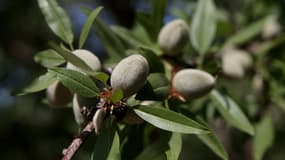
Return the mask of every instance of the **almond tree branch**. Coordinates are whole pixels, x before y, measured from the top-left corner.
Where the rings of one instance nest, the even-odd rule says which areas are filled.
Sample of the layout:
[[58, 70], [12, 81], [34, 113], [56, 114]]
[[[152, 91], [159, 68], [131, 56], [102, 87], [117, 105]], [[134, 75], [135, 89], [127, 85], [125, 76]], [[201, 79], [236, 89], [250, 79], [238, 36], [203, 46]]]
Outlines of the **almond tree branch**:
[[91, 123], [90, 121], [82, 131], [79, 136], [75, 138], [69, 146], [69, 147], [63, 150], [62, 155], [62, 160], [70, 160], [80, 147], [82, 143], [84, 143], [86, 139], [90, 136], [94, 129], [94, 126], [92, 120]]

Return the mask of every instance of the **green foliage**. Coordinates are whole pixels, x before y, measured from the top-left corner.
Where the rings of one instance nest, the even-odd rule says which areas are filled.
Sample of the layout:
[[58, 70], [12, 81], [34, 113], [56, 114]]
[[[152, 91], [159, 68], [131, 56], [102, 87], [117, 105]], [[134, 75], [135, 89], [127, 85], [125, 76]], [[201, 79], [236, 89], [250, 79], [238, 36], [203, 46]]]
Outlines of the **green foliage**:
[[119, 37], [126, 43], [133, 48], [135, 48], [139, 46], [145, 46], [144, 42], [140, 40], [140, 38], [136, 36], [136, 35], [125, 28], [124, 28], [120, 26], [112, 26], [112, 29], [118, 36]]
[[113, 103], [115, 103], [119, 101], [124, 97], [123, 92], [121, 89], [118, 88], [113, 91], [111, 96], [110, 99]]
[[57, 36], [70, 45], [72, 45], [73, 40], [74, 36], [73, 35], [71, 23], [69, 18], [65, 11], [57, 4], [56, 0], [38, 0], [38, 3], [41, 10], [44, 15], [45, 18], [47, 23], [51, 29]]
[[[224, 160], [227, 160], [228, 159], [228, 155], [225, 149], [219, 140], [216, 135], [212, 130], [211, 133], [207, 134], [205, 134], [197, 135], [199, 139], [201, 139], [203, 142], [204, 143], [215, 153], [221, 158]], [[205, 123], [204, 121], [203, 123]]]
[[167, 160], [171, 160], [178, 159], [179, 157], [180, 152], [182, 148], [182, 139], [181, 134], [177, 133], [172, 133], [172, 135], [168, 143], [169, 147], [169, 149], [165, 152], [167, 159]]
[[52, 46], [55, 51], [57, 51], [57, 53], [61, 55], [64, 59], [74, 65], [87, 71], [92, 71], [92, 69], [81, 59], [73, 54], [69, 51], [61, 48], [55, 44], [53, 43], [49, 44]]
[[165, 12], [167, 1], [165, 0], [152, 0], [152, 10], [150, 14], [146, 13], [138, 13], [137, 15], [137, 19], [140, 24], [145, 28], [145, 30], [152, 41], [154, 42], [157, 40], [157, 36], [159, 32], [163, 22], [163, 19]]
[[[103, 44], [106, 49], [109, 56], [110, 62], [115, 61], [119, 58], [121, 58], [125, 56], [125, 49], [122, 43], [118, 37], [115, 34], [103, 21], [98, 18], [94, 20], [94, 26], [96, 30], [96, 31], [100, 38]], [[86, 13], [89, 14], [89, 12]]]
[[19, 91], [14, 91], [13, 95], [23, 95], [36, 92], [41, 91], [45, 89], [54, 82], [56, 81], [56, 75], [52, 73], [47, 72], [46, 74], [40, 76], [36, 79], [32, 81], [29, 85], [23, 88]]
[[152, 50], [148, 48], [142, 48], [144, 47], [140, 48], [139, 49], [139, 53], [147, 59], [149, 66], [150, 70], [149, 73], [157, 73], [162, 72], [162, 73], [164, 72], [164, 68], [163, 64], [160, 60], [160, 59]]
[[204, 134], [208, 133], [208, 131], [207, 127], [181, 114], [168, 110], [165, 109], [161, 107], [149, 106], [137, 106], [135, 110], [136, 114], [146, 121], [159, 128], [170, 131], [174, 132], [183, 133], [200, 134]]
[[211, 96], [211, 98], [215, 104], [215, 106], [220, 113], [225, 119], [228, 123], [247, 133], [251, 135], [254, 135], [254, 129], [247, 118], [244, 114], [240, 109], [240, 108], [232, 99], [227, 96], [224, 96], [219, 93], [216, 91], [212, 91]]
[[[221, 7], [212, 0], [200, 0], [195, 3], [189, 3], [192, 13], [173, 8], [172, 12], [190, 25], [189, 30], [191, 43], [187, 41], [187, 46], [177, 55], [165, 55], [158, 45], [157, 38], [162, 27], [167, 5], [167, 0], [151, 0], [152, 9], [150, 13], [137, 13], [134, 28], [125, 28], [121, 26], [109, 26], [97, 17], [103, 7], [99, 7], [91, 11], [83, 9], [88, 18], [81, 32], [78, 43], [78, 48], [82, 48], [93, 26], [102, 42], [108, 55], [108, 59], [102, 59], [102, 71], [94, 72], [86, 62], [73, 54], [73, 35], [69, 18], [62, 8], [53, 0], [38, 0], [39, 6], [48, 24], [54, 33], [64, 41], [57, 44], [50, 42], [51, 49], [44, 50], [35, 55], [34, 60], [48, 70], [46, 74], [42, 75], [28, 86], [22, 89], [17, 95], [22, 95], [43, 90], [50, 86], [53, 82], [58, 81], [73, 92], [88, 102], [79, 108], [77, 114], [83, 117], [85, 124], [90, 123], [98, 108], [102, 112], [103, 132], [97, 135], [94, 149], [92, 155], [91, 160], [100, 159], [150, 159], [175, 160], [181, 158], [185, 146], [196, 146], [194, 142], [186, 143], [182, 134], [193, 134], [220, 158], [226, 160], [230, 158], [224, 146], [234, 144], [233, 134], [241, 142], [240, 146], [230, 147], [239, 150], [236, 152], [243, 152], [245, 145], [252, 141], [252, 157], [256, 160], [261, 160], [268, 149], [273, 143], [275, 131], [274, 120], [270, 112], [273, 105], [278, 104], [284, 111], [285, 95], [283, 84], [285, 83], [285, 66], [282, 60], [284, 50], [285, 34], [273, 33], [269, 39], [263, 36], [264, 28], [270, 16], [278, 16], [273, 12], [259, 12], [257, 20], [251, 12], [235, 13], [228, 8]], [[124, 57], [139, 54], [148, 61], [149, 72], [146, 83], [142, 83], [136, 95], [125, 96], [120, 88], [115, 89], [110, 82], [112, 70]], [[185, 98], [173, 84], [173, 78], [179, 70], [190, 68], [210, 72], [216, 87], [208, 96], [190, 99]], [[239, 80], [231, 77], [225, 73], [224, 59], [225, 49], [230, 46], [245, 51], [252, 63], [245, 69], [239, 71], [242, 75]], [[64, 68], [64, 63], [70, 63], [82, 70], [83, 73]], [[122, 68], [137, 67], [131, 61]], [[123, 69], [124, 76], [131, 76], [127, 69]], [[116, 75], [122, 81], [127, 77]], [[197, 83], [203, 83], [203, 79], [198, 78]], [[198, 77], [189, 76], [189, 81]], [[85, 131], [83, 136], [89, 137]], [[181, 90], [185, 89], [182, 82]], [[135, 139], [131, 136], [136, 132]], [[94, 101], [88, 103], [91, 97]], [[69, 49], [64, 45], [68, 43]], [[239, 130], [233, 130], [233, 126]], [[195, 153], [191, 153], [194, 158]], [[224, 140], [220, 141], [221, 136]], [[126, 156], [128, 153], [131, 157]], [[273, 52], [277, 54], [269, 54]]]
[[120, 154], [120, 145], [119, 136], [115, 129], [110, 129], [112, 130], [107, 130], [97, 137], [95, 146], [94, 148], [94, 152], [92, 153], [91, 160], [100, 160], [104, 159], [113, 160], [119, 160], [121, 159]]
[[262, 158], [268, 148], [273, 144], [274, 138], [274, 129], [272, 120], [270, 116], [268, 115], [266, 115], [256, 126], [256, 134], [253, 139], [253, 154], [254, 160], [262, 160]]
[[55, 51], [50, 49], [47, 50], [43, 51], [42, 51], [36, 54], [34, 58], [34, 61], [40, 64], [44, 67], [48, 67], [47, 68], [51, 67], [55, 67], [60, 65], [64, 63], [65, 61], [66, 60]]
[[92, 79], [79, 72], [62, 68], [50, 68], [49, 71], [49, 73], [56, 74], [57, 79], [65, 86], [71, 90], [77, 93], [82, 96], [87, 97], [94, 97], [99, 95], [99, 90], [96, 85]]
[[216, 29], [216, 19], [215, 6], [212, 0], [200, 0], [193, 16], [193, 19], [191, 25], [191, 32], [190, 34], [193, 47], [201, 54], [205, 54], [206, 52], [209, 48], [215, 35]]
[[97, 8], [91, 12], [81, 32], [79, 40], [79, 48], [82, 48], [87, 38], [93, 23], [95, 19], [99, 13], [103, 8], [104, 7], [99, 7]]

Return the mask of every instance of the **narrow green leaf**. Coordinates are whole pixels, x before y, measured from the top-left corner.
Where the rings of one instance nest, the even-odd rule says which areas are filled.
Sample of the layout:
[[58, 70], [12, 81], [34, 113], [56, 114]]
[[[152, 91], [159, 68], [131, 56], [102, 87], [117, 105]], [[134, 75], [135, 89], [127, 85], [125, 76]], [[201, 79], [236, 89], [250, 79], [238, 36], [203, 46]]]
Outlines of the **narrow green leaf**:
[[139, 12], [136, 15], [136, 19], [138, 22], [144, 29], [151, 41], [154, 42], [156, 41], [155, 35], [154, 31], [152, 27], [153, 27], [151, 20], [151, 15], [147, 13]]
[[109, 75], [103, 72], [88, 72], [90, 71], [86, 72], [87, 74], [102, 82], [106, 85], [107, 85], [107, 82], [109, 78]]
[[143, 12], [137, 13], [137, 18], [136, 18], [140, 24], [144, 27], [148, 35], [152, 41], [152, 42], [156, 42], [158, 34], [163, 24], [163, 18], [164, 18], [167, 1], [165, 0], [152, 0], [152, 11], [149, 15], [149, 13], [141, 13]]
[[[94, 21], [94, 26], [96, 30], [96, 32], [100, 38], [109, 56], [109, 61], [117, 62], [120, 59], [126, 56], [125, 53], [125, 49], [122, 43], [115, 33], [102, 21], [98, 18], [97, 17]], [[88, 15], [90, 14], [90, 11], [87, 9], [83, 9], [84, 13]]]
[[124, 57], [125, 55], [125, 50], [122, 43], [121, 42], [114, 32], [102, 21], [98, 19], [95, 20], [95, 25], [96, 31], [98, 34], [103, 43], [103, 44], [107, 51], [110, 57], [114, 56], [117, 57]]
[[81, 73], [76, 71], [63, 68], [50, 68], [48, 71], [57, 75], [58, 80], [66, 87], [82, 96], [87, 97], [94, 97], [99, 95], [99, 90], [96, 85], [93, 81], [92, 79]]
[[140, 23], [136, 22], [135, 23], [135, 24], [133, 28], [132, 27], [132, 32], [134, 36], [145, 44], [147, 44], [147, 46], [154, 45], [158, 45], [155, 43], [153, 43], [148, 35], [146, 30]]
[[49, 67], [53, 67], [58, 66], [64, 63], [65, 61], [66, 60], [55, 51], [51, 49], [47, 49], [49, 50], [45, 50], [38, 53], [34, 56], [34, 61], [42, 65], [43, 66], [48, 68]]
[[254, 137], [253, 138], [253, 154], [254, 160], [262, 160], [263, 156], [268, 149], [273, 143], [274, 139], [274, 129], [272, 119], [270, 116], [266, 115], [266, 116], [262, 118], [262, 119], [256, 126], [256, 133]]
[[245, 115], [240, 109], [238, 105], [229, 97], [224, 95], [221, 95], [217, 90], [216, 92], [215, 90], [211, 92], [211, 98], [216, 107], [219, 112], [225, 119], [228, 123], [237, 128], [251, 135], [254, 135], [254, 129], [253, 127]]
[[199, 0], [198, 3], [196, 11], [195, 11], [191, 26], [191, 33], [190, 35], [192, 44], [195, 49], [201, 54], [205, 54], [209, 48], [214, 38], [216, 30], [216, 9], [213, 0]]
[[119, 88], [118, 88], [113, 91], [111, 96], [110, 99], [113, 103], [115, 103], [121, 100], [124, 96], [123, 95], [123, 91]]
[[196, 134], [203, 134], [208, 133], [208, 128], [203, 125], [183, 115], [170, 110], [165, 109], [161, 107], [147, 106], [139, 106], [134, 109], [134, 110], [137, 115], [146, 121], [159, 128], [170, 131], [175, 132], [181, 133]]
[[91, 157], [91, 160], [119, 160], [121, 159], [120, 154], [120, 143], [118, 134], [115, 129], [110, 129], [112, 130], [107, 130], [101, 134], [97, 137], [95, 147]]
[[36, 92], [40, 91], [45, 89], [54, 82], [56, 81], [56, 75], [52, 73], [47, 72], [47, 73], [41, 76], [34, 80], [31, 84], [26, 87], [25, 87], [19, 91], [16, 91], [11, 94], [19, 96], [23, 95]]
[[145, 44], [141, 41], [140, 40], [140, 39], [133, 34], [132, 33], [132, 32], [127, 29], [120, 26], [112, 26], [111, 28], [114, 32], [115, 34], [119, 36], [122, 40], [133, 48], [141, 47], [142, 46], [147, 45]]
[[246, 42], [254, 37], [260, 33], [262, 29], [267, 18], [267, 17], [254, 22], [241, 30], [236, 33], [227, 40], [226, 44], [237, 45], [239, 45]]
[[152, 35], [154, 38], [154, 40], [157, 40], [157, 36], [163, 24], [163, 20], [165, 13], [166, 8], [167, 0], [152, 0], [152, 15], [151, 15], [154, 34]]
[[180, 153], [182, 148], [182, 139], [181, 134], [177, 133], [172, 133], [172, 135], [169, 141], [168, 146], [169, 144], [169, 149], [165, 152], [167, 159], [168, 160], [178, 160], [179, 158]]
[[214, 133], [210, 133], [208, 134], [198, 135], [199, 139], [203, 141], [203, 143], [207, 145], [210, 149], [222, 159], [224, 160], [228, 160], [228, 156], [224, 148]]
[[[198, 138], [206, 145], [217, 155], [222, 159], [224, 160], [228, 160], [228, 155], [224, 147], [219, 140], [213, 131], [210, 129], [211, 132], [209, 134], [197, 135]], [[206, 122], [204, 122], [201, 118], [200, 120], [201, 124], [203, 122], [206, 126]]]
[[38, 0], [38, 3], [41, 10], [45, 17], [46, 21], [53, 32], [64, 41], [69, 44], [71, 45], [73, 41], [73, 35], [71, 23], [69, 18], [65, 11], [57, 4], [56, 0]]
[[84, 70], [92, 72], [92, 69], [80, 58], [75, 55], [71, 52], [67, 50], [63, 49], [55, 44], [54, 43], [50, 43], [50, 46], [67, 61], [74, 65], [75, 66], [76, 66]]
[[100, 12], [103, 8], [104, 7], [99, 6], [101, 7], [98, 7], [95, 9], [90, 13], [88, 18], [85, 24], [84, 25], [80, 35], [79, 42], [79, 48], [82, 48], [89, 34], [91, 28], [95, 19]]
[[172, 14], [177, 17], [179, 17], [179, 18], [184, 20], [186, 23], [191, 23], [189, 21], [191, 18], [189, 13], [184, 10], [182, 10], [179, 8], [174, 8], [170, 10], [171, 14]]

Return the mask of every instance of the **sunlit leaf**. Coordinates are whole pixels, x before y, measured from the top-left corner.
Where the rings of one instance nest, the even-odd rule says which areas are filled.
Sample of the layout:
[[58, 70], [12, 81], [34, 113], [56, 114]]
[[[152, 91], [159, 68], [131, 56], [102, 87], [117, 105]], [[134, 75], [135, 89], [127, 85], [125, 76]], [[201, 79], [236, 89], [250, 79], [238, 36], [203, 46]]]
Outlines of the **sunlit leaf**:
[[60, 82], [66, 87], [82, 96], [87, 97], [94, 97], [99, 95], [99, 90], [96, 85], [93, 81], [92, 79], [81, 73], [76, 71], [63, 68], [50, 68], [49, 71], [51, 73], [56, 74], [57, 77]]
[[54, 33], [64, 41], [69, 44], [71, 45], [73, 41], [73, 35], [71, 23], [69, 18], [65, 11], [57, 4], [56, 0], [38, 0], [38, 3], [41, 10], [45, 17], [47, 23]]
[[212, 0], [199, 0], [198, 3], [190, 28], [191, 28], [191, 33], [190, 35], [192, 44], [195, 49], [201, 54], [205, 54], [206, 52], [209, 48], [214, 38], [216, 30], [216, 11], [214, 3]]
[[262, 119], [256, 126], [256, 133], [254, 137], [253, 138], [253, 154], [254, 160], [262, 160], [263, 156], [268, 149], [273, 143], [274, 139], [274, 129], [272, 120], [270, 116], [267, 115], [262, 118]]
[[182, 139], [181, 134], [177, 133], [172, 133], [172, 135], [168, 143], [169, 147], [169, 149], [165, 152], [167, 159], [168, 160], [178, 160], [179, 158], [180, 153], [182, 148]]
[[54, 82], [56, 81], [56, 75], [52, 73], [47, 72], [47, 73], [39, 77], [33, 81], [32, 80], [31, 84], [26, 87], [25, 87], [19, 91], [15, 91], [15, 92], [11, 94], [16, 95], [18, 95], [19, 96], [40, 91], [45, 89]]
[[203, 134], [208, 133], [208, 128], [203, 125], [181, 114], [165, 109], [161, 107], [149, 106], [137, 106], [134, 110], [137, 115], [146, 121], [155, 126], [162, 129], [174, 132], [182, 133], [195, 134]]
[[98, 7], [95, 9], [90, 13], [88, 18], [84, 25], [80, 35], [79, 42], [79, 48], [82, 48], [89, 34], [91, 28], [93, 24], [95, 19], [100, 12], [103, 8], [104, 7]]
[[66, 60], [55, 51], [50, 49], [47, 50], [45, 50], [38, 53], [34, 56], [34, 61], [40, 64], [45, 67], [53, 67], [58, 66], [64, 63], [65, 61]]
[[94, 72], [86, 71], [87, 74], [102, 82], [106, 85], [107, 85], [107, 82], [109, 78], [109, 75], [103, 72]]
[[221, 94], [217, 91], [215, 91], [215, 90], [211, 92], [211, 98], [216, 107], [219, 112], [225, 119], [228, 123], [237, 128], [251, 135], [254, 135], [254, 129], [253, 127], [245, 115], [241, 110], [239, 106], [229, 97]]
[[113, 103], [115, 103], [122, 99], [124, 96], [123, 95], [123, 91], [119, 88], [118, 88], [113, 91], [111, 96], [110, 99]]

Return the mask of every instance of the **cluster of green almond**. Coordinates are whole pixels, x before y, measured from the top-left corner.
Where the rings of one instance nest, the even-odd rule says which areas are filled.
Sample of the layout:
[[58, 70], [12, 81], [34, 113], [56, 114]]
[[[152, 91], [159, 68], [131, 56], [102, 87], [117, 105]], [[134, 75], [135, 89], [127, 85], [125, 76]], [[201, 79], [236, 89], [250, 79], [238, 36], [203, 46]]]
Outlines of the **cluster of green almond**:
[[[181, 95], [185, 99], [191, 99], [200, 97], [205, 95], [211, 91], [215, 84], [215, 78], [210, 74], [204, 71], [199, 69], [194, 69], [186, 68], [179, 71], [174, 75], [173, 79], [172, 84], [174, 91]], [[171, 56], [180, 56], [181, 52], [187, 43], [189, 43], [189, 34], [190, 36], [188, 24], [179, 18], [178, 20], [174, 20], [164, 26], [161, 30], [158, 37], [158, 43], [160, 47], [164, 54]]]
[[[124, 97], [128, 97], [138, 92], [143, 86], [146, 82], [147, 77], [149, 73], [149, 66], [147, 61], [142, 55], [136, 54], [125, 58], [120, 61], [113, 70], [110, 79], [110, 85], [113, 90], [119, 89], [123, 91]], [[48, 101], [51, 106], [58, 107], [67, 105], [72, 98], [72, 102], [75, 119], [77, 123], [81, 126], [85, 124], [89, 119], [83, 113], [83, 108], [90, 109], [90, 106], [94, 108], [99, 102], [99, 98], [89, 98], [83, 97], [75, 93], [73, 94], [58, 81], [56, 81], [51, 85], [47, 88], [46, 92]], [[80, 49], [73, 51], [73, 54], [82, 60], [94, 71], [101, 71], [102, 65], [99, 59], [94, 54], [87, 50]], [[104, 108], [97, 108], [95, 113], [93, 117], [93, 121], [95, 128], [96, 132], [99, 133], [101, 129], [102, 124], [106, 114], [107, 114]], [[66, 66], [67, 69], [74, 70], [85, 74], [85, 71], [79, 68], [68, 62]]]
[[[123, 93], [123, 98], [126, 99], [138, 93], [146, 84], [150, 76], [154, 74], [149, 74], [150, 70], [150, 66], [147, 58], [139, 54], [133, 54], [125, 58], [124, 58], [112, 69], [109, 80], [109, 88], [106, 89], [111, 92], [120, 89]], [[174, 73], [170, 86], [167, 91], [168, 95], [163, 94], [165, 99], [171, 97], [173, 91], [185, 100], [188, 100], [201, 97], [207, 94], [211, 91], [215, 84], [216, 79], [210, 74], [200, 69], [184, 68]], [[96, 104], [100, 103], [100, 99], [96, 98], [85, 98], [75, 93], [73, 94], [58, 81], [57, 81], [46, 89], [48, 101], [51, 106], [64, 106], [72, 99], [74, 115], [76, 121], [79, 125], [83, 125], [88, 121], [88, 117], [83, 113], [85, 109], [96, 106]], [[166, 24], [161, 30], [158, 36], [158, 43], [163, 53], [169, 56], [180, 56], [181, 51], [189, 41], [189, 26], [182, 20], [178, 19]], [[87, 50], [80, 49], [73, 51], [73, 54], [82, 60], [94, 71], [101, 71], [103, 67], [99, 59], [94, 54]], [[92, 119], [97, 133], [99, 133], [104, 119], [108, 112], [103, 108], [97, 108]], [[83, 70], [68, 62], [65, 68], [86, 74]], [[157, 81], [160, 82], [164, 77], [162, 79], [158, 78]], [[133, 119], [135, 118], [126, 117], [126, 119]]]

